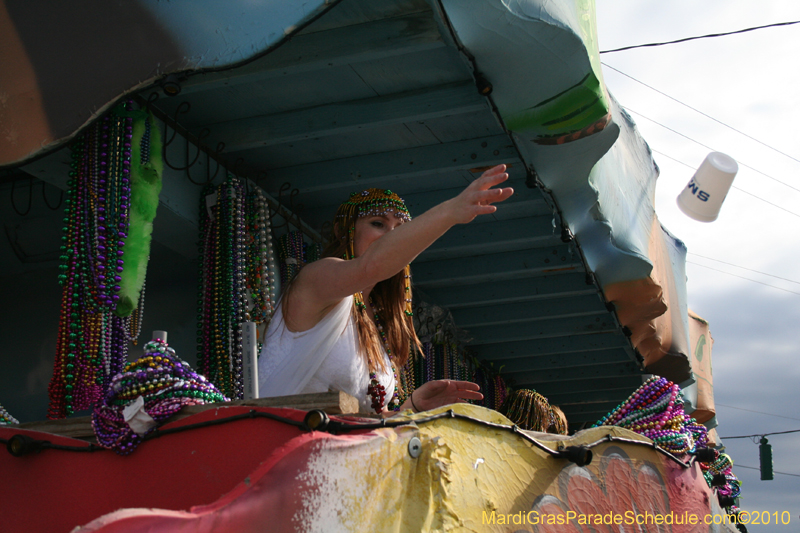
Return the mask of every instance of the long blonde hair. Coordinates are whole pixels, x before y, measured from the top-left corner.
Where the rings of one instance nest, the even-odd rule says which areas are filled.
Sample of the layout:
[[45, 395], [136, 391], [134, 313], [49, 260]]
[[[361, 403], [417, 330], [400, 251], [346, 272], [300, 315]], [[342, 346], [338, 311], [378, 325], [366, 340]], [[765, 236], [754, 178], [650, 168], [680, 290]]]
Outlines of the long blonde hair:
[[[374, 305], [373, 309], [383, 324], [392, 361], [396, 369], [405, 365], [413, 348], [422, 353], [422, 347], [414, 329], [410, 266], [408, 266], [393, 276], [376, 284], [371, 294]], [[408, 221], [411, 217], [402, 199], [390, 190], [368, 189], [359, 193], [352, 193], [349, 199], [340, 206], [337, 212], [329, 243], [323, 252], [321, 257], [338, 257], [348, 260], [354, 258], [355, 221], [360, 217], [391, 212], [399, 218]], [[354, 304], [351, 312], [355, 321], [361, 353], [365, 359], [371, 372], [381, 369], [384, 373], [388, 371], [382, 352], [382, 339], [373, 321], [367, 314], [361, 293], [354, 295]]]

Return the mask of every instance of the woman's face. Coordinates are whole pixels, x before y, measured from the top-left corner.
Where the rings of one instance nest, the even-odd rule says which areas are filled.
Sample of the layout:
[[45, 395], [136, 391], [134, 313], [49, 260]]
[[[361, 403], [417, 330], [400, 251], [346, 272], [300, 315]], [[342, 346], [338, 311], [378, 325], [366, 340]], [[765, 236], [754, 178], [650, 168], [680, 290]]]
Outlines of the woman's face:
[[358, 218], [355, 223], [354, 242], [354, 249], [355, 257], [361, 256], [374, 241], [403, 224], [403, 220], [397, 217], [390, 211], [383, 215], [370, 215]]

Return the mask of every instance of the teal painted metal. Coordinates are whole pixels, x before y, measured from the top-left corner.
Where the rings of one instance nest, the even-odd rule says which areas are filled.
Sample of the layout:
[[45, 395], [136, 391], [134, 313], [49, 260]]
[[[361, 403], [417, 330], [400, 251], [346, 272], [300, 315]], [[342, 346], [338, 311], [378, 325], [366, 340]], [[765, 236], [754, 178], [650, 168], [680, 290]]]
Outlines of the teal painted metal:
[[227, 66], [247, 60], [271, 47], [296, 31], [299, 26], [330, 8], [331, 2], [324, 0], [304, 0], [300, 2], [288, 2], [276, 0], [228, 0], [221, 2], [210, 0], [195, 0], [191, 2], [165, 2], [157, 0], [139, 0], [138, 4], [151, 14], [155, 23], [166, 30], [181, 47], [185, 57], [168, 60], [162, 65], [163, 73], [192, 69], [213, 69]]
[[[9, 105], [18, 107], [32, 98], [41, 101], [47, 123], [41, 130], [50, 132], [50, 137], [30, 146], [31, 151], [22, 158], [0, 161], [0, 165], [19, 164], [52, 151], [73, 137], [74, 133], [110, 107], [123, 95], [135, 89], [148, 87], [172, 74], [229, 68], [265, 53], [335, 5], [337, 1], [315, 0], [288, 2], [273, 0], [248, 0], [173, 2], [146, 0], [130, 3], [100, 1], [86, 2], [81, 9], [59, 2], [32, 3], [26, 2], [8, 2], [7, 15], [23, 50], [23, 56], [13, 59], [23, 79], [29, 78], [27, 68], [36, 72], [37, 87], [24, 87], [22, 92], [11, 92]], [[25, 124], [11, 123], [4, 125], [12, 131], [25, 128]]]
[[487, 103], [474, 89], [472, 84], [458, 83], [395, 95], [381, 96], [317, 106], [289, 112], [273, 114], [265, 117], [253, 117], [215, 124], [212, 141], [225, 141], [228, 153], [266, 146], [290, 143], [303, 140], [342, 135], [368, 127], [376, 127], [414, 121], [423, 121], [458, 114], [478, 113], [487, 109]]

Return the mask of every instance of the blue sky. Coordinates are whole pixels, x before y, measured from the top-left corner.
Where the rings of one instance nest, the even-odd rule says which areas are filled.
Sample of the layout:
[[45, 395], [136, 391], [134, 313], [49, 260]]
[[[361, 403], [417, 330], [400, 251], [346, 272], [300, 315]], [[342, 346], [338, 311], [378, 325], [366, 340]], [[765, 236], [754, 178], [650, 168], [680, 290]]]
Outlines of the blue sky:
[[[688, 245], [687, 284], [690, 308], [710, 322], [713, 339], [713, 370], [720, 436], [738, 436], [800, 429], [800, 327], [800, 238], [800, 135], [796, 132], [800, 121], [800, 24], [666, 46], [603, 54], [605, 84], [636, 121], [661, 170], [656, 192], [656, 211], [663, 225]], [[793, 0], [703, 0], [670, 0], [597, 0], [598, 33], [601, 51], [620, 47], [737, 30], [755, 26], [800, 20], [800, 2]], [[750, 511], [791, 512], [792, 525], [749, 526], [751, 532], [788, 532], [800, 525], [800, 433], [768, 437], [773, 448], [775, 470], [795, 476], [776, 474], [774, 481], [761, 481], [758, 470], [743, 468], [759, 466], [758, 447], [751, 439], [729, 439], [723, 441], [734, 461], [734, 472], [743, 482], [742, 508]], [[739, 162], [739, 173], [715, 223], [692, 221], [677, 208], [676, 198], [710, 150], [726, 153]], [[772, 147], [771, 149], [687, 108], [608, 67], [612, 67]]]

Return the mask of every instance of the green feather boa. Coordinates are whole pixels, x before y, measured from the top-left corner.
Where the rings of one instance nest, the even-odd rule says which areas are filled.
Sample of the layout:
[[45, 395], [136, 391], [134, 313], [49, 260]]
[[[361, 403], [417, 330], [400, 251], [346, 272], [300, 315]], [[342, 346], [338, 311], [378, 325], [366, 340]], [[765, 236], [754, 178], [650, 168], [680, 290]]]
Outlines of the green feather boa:
[[[119, 116], [129, 116], [133, 118], [133, 128], [130, 181], [131, 188], [129, 214], [129, 231], [125, 242], [123, 271], [121, 275], [119, 298], [115, 312], [120, 317], [129, 316], [138, 305], [140, 293], [144, 283], [149, 258], [153, 224], [159, 202], [159, 196], [162, 186], [162, 174], [163, 170], [162, 147], [159, 128], [153, 116], [147, 111], [124, 111], [118, 111]], [[141, 161], [141, 141], [148, 121], [150, 125], [149, 161], [144, 165]]]

